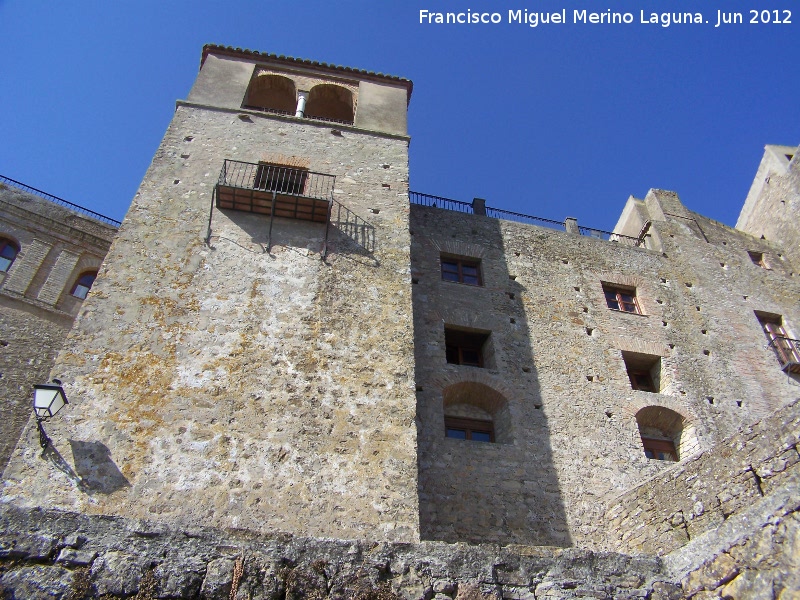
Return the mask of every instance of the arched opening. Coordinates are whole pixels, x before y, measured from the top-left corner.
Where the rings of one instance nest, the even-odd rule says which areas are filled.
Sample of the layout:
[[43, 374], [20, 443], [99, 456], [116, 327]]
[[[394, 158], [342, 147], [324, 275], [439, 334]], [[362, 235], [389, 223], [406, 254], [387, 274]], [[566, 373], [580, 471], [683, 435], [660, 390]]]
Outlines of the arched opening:
[[645, 455], [650, 459], [670, 461], [679, 461], [682, 455], [682, 445], [686, 447], [685, 417], [672, 410], [661, 406], [648, 406], [637, 412], [636, 419]]
[[476, 382], [460, 382], [443, 389], [443, 408], [446, 437], [486, 442], [512, 443], [511, 421], [508, 409], [508, 402], [502, 394], [487, 385]]
[[354, 104], [353, 93], [346, 88], [332, 84], [321, 84], [311, 88], [306, 106], [305, 113], [308, 118], [326, 120], [347, 123], [354, 123]]
[[8, 271], [12, 265], [16, 257], [20, 250], [20, 246], [15, 242], [7, 238], [0, 238], [0, 274]]
[[284, 76], [268, 74], [260, 74], [252, 80], [246, 98], [245, 107], [294, 115], [297, 101], [294, 81]]
[[70, 294], [80, 299], [85, 299], [94, 282], [97, 275], [97, 271], [89, 271], [81, 274], [76, 281], [72, 288]]

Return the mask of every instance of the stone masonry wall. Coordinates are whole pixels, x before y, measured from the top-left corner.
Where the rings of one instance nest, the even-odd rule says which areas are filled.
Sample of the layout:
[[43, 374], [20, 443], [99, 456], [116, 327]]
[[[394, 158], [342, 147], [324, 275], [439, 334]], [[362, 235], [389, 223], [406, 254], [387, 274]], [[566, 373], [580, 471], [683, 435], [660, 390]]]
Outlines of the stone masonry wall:
[[[214, 110], [183, 103], [179, 107], [54, 370], [63, 379], [70, 404], [48, 427], [63, 470], [43, 465], [32, 428], [27, 429], [5, 473], [4, 502], [177, 522], [340, 537], [413, 540], [418, 536], [416, 445], [407, 194], [407, 139], [253, 112]], [[270, 252], [266, 252], [269, 217], [233, 211], [214, 210], [210, 247], [205, 244], [212, 193], [225, 158], [256, 163], [265, 152], [308, 158], [309, 170], [337, 176], [327, 261], [320, 258], [326, 225], [275, 218]]]
[[667, 600], [680, 598], [680, 587], [668, 581], [657, 558], [567, 549], [452, 545], [440, 543], [400, 544], [323, 539], [283, 535], [264, 535], [208, 528], [175, 528], [151, 521], [91, 516], [44, 510], [25, 511], [6, 506], [0, 509], [0, 597], [10, 600], [116, 598], [136, 596], [141, 599], [172, 598], [294, 600], [306, 599], [325, 600], [481, 600], [590, 597], [600, 599], [645, 598]]
[[[684, 420], [678, 451], [682, 461], [798, 398], [797, 380], [784, 374], [762, 331], [755, 311], [783, 315], [785, 322], [800, 325], [800, 290], [794, 267], [777, 243], [755, 238], [688, 211], [674, 193], [655, 190], [646, 199], [663, 214], [650, 228], [658, 247], [641, 248], [523, 224], [416, 205], [412, 207], [412, 258], [418, 398], [421, 538], [425, 539], [601, 547], [604, 498], [622, 492], [670, 467], [672, 463], [648, 459], [643, 452], [636, 415], [643, 407], [676, 411]], [[494, 445], [444, 437], [445, 399], [455, 393], [480, 408], [486, 394], [495, 399], [487, 410], [503, 432]], [[490, 332], [485, 368], [450, 364], [445, 359], [444, 326]], [[632, 390], [621, 352], [645, 354], [660, 362], [659, 393]], [[484, 285], [472, 286], [441, 280], [440, 256], [461, 257], [479, 262]], [[642, 315], [609, 310], [603, 295], [603, 283], [635, 289]], [[747, 250], [760, 250], [775, 258], [767, 270], [752, 263]]]
[[[766, 147], [765, 153], [744, 206], [737, 222], [736, 227], [758, 238], [763, 236], [768, 240], [778, 242], [796, 265], [800, 265], [800, 227], [796, 216], [800, 210], [800, 154], [797, 147], [771, 145]], [[795, 271], [796, 276], [800, 276], [800, 272]]]
[[25, 424], [30, 419], [33, 384], [48, 382], [56, 354], [61, 348], [82, 301], [70, 295], [70, 288], [82, 271], [89, 268], [98, 269], [117, 229], [37, 196], [10, 186], [0, 186], [0, 236], [14, 240], [20, 246], [20, 251], [7, 273], [0, 273], [0, 474], [4, 469]]
[[800, 502], [797, 492], [800, 488], [800, 455], [797, 450], [800, 439], [800, 400], [721, 442], [716, 447], [669, 468], [612, 501], [605, 515], [609, 549], [625, 552], [663, 555], [679, 548], [708, 532], [716, 529], [765, 498], [786, 491], [792, 493], [794, 505]]

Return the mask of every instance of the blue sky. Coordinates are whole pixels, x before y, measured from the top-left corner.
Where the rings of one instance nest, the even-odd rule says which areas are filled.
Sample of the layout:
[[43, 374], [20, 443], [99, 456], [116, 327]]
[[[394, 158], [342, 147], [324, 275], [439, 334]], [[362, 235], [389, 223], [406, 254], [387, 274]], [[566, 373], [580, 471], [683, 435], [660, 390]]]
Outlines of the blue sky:
[[[607, 229], [614, 225], [629, 194], [642, 198], [651, 186], [676, 190], [689, 208], [733, 226], [766, 144], [800, 144], [798, 41], [800, 37], [800, 6], [792, 0], [526, 0], [439, 0], [307, 2], [170, 0], [48, 2], [37, 0], [0, 0], [0, 173], [116, 218], [122, 218], [173, 114], [175, 100], [185, 98], [196, 75], [203, 44], [215, 43], [351, 66], [405, 77], [415, 81], [410, 108], [411, 189], [466, 201], [483, 196], [491, 206], [558, 220], [573, 215], [584, 225]], [[447, 12], [498, 12], [504, 21], [493, 25], [420, 25], [419, 10]], [[701, 11], [708, 24], [662, 26], [640, 23], [640, 12]], [[508, 10], [555, 11], [567, 10], [568, 23], [531, 26], [508, 22]], [[634, 24], [572, 24], [573, 10], [631, 12]], [[791, 23], [749, 24], [750, 9], [792, 11]], [[744, 24], [716, 28], [717, 8], [744, 14]]]

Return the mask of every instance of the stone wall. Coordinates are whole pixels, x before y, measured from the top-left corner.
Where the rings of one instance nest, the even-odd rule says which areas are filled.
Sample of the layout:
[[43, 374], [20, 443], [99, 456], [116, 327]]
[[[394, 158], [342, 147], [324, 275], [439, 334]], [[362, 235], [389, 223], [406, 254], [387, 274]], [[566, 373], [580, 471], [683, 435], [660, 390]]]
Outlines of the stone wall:
[[[416, 441], [408, 222], [408, 139], [287, 117], [181, 103], [109, 253], [105, 266], [56, 363], [71, 404], [47, 428], [66, 467], [61, 471], [41, 467], [33, 429], [28, 429], [5, 473], [4, 501], [27, 507], [39, 506], [267, 531], [280, 530], [315, 535], [409, 541], [418, 537]], [[213, 189], [226, 159], [256, 163], [265, 153], [305, 158], [311, 171], [337, 176], [326, 261], [322, 254], [327, 225], [275, 217], [268, 250], [270, 217], [237, 211], [214, 210], [209, 246], [206, 239]]]
[[764, 499], [790, 492], [790, 504], [800, 502], [797, 492], [800, 488], [800, 455], [797, 450], [800, 439], [800, 400], [721, 442], [716, 447], [669, 468], [625, 493], [611, 502], [605, 516], [609, 548], [617, 551], [663, 555], [671, 552], [713, 530], [717, 531], [729, 520], [734, 521], [742, 513], [749, 510]]
[[[755, 311], [782, 315], [785, 322], [800, 327], [800, 287], [794, 266], [777, 243], [758, 239], [688, 211], [673, 192], [654, 190], [643, 200], [632, 200], [650, 223], [646, 248], [556, 230], [424, 206], [412, 206], [412, 260], [420, 456], [420, 510], [422, 539], [598, 547], [602, 534], [604, 497], [632, 488], [673, 464], [645, 458], [636, 414], [648, 406], [659, 415], [671, 410], [683, 419], [677, 450], [682, 461], [798, 398], [797, 378], [784, 374], [762, 331]], [[453, 393], [504, 431], [495, 445], [445, 438], [444, 419]], [[445, 356], [446, 327], [489, 333], [484, 368], [447, 363]], [[658, 363], [657, 393], [632, 389], [622, 353], [648, 357]], [[483, 281], [479, 287], [441, 280], [441, 257], [459, 257], [479, 263]], [[608, 309], [602, 284], [634, 290], [642, 315]], [[753, 264], [747, 251], [761, 251], [774, 258], [771, 270]]]
[[76, 279], [86, 269], [98, 270], [116, 231], [113, 227], [11, 186], [0, 186], [0, 237], [13, 240], [21, 249], [7, 273], [0, 273], [0, 474], [3, 471], [25, 423], [30, 418], [33, 384], [48, 382], [56, 354], [61, 348], [82, 301], [69, 293]]
[[[798, 147], [767, 145], [765, 152], [735, 227], [758, 238], [764, 237], [781, 245], [796, 264], [800, 264], [800, 228], [796, 216], [800, 210], [800, 161]], [[767, 256], [767, 265], [772, 264]]]
[[400, 544], [310, 538], [285, 535], [261, 535], [208, 528], [174, 528], [150, 521], [90, 516], [45, 510], [23, 511], [6, 506], [0, 509], [0, 596], [12, 600], [137, 597], [141, 599], [172, 598], [295, 600], [303, 599], [372, 600], [478, 600], [591, 597], [601, 599], [645, 598], [664, 600], [680, 598], [679, 587], [666, 579], [660, 559], [569, 549], [451, 545], [442, 543]]

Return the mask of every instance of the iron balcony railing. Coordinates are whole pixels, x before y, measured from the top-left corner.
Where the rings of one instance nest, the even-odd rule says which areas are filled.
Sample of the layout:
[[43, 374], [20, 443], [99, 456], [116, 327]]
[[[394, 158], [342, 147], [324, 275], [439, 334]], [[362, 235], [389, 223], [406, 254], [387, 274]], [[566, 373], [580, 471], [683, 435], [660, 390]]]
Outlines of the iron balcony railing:
[[[425, 206], [469, 214], [477, 214], [473, 204], [437, 196], [410, 191], [409, 195], [410, 203]], [[558, 221], [486, 206], [485, 211], [485, 216], [527, 224], [547, 227], [563, 231], [567, 230], [566, 222]], [[644, 245], [644, 233], [638, 238], [587, 227], [579, 226], [577, 231], [582, 235], [636, 247]]]
[[334, 191], [335, 175], [312, 172], [307, 170], [261, 163], [249, 163], [225, 159], [217, 185], [229, 187], [275, 192], [282, 195], [288, 195], [330, 200]]
[[119, 227], [121, 222], [89, 209], [65, 200], [33, 187], [4, 176], [0, 175], [0, 183], [14, 187], [32, 194], [37, 195], [51, 202], [68, 208], [74, 211], [115, 227]]
[[778, 336], [771, 340], [767, 347], [772, 348], [781, 365], [782, 370], [791, 373], [800, 373], [800, 340]]

